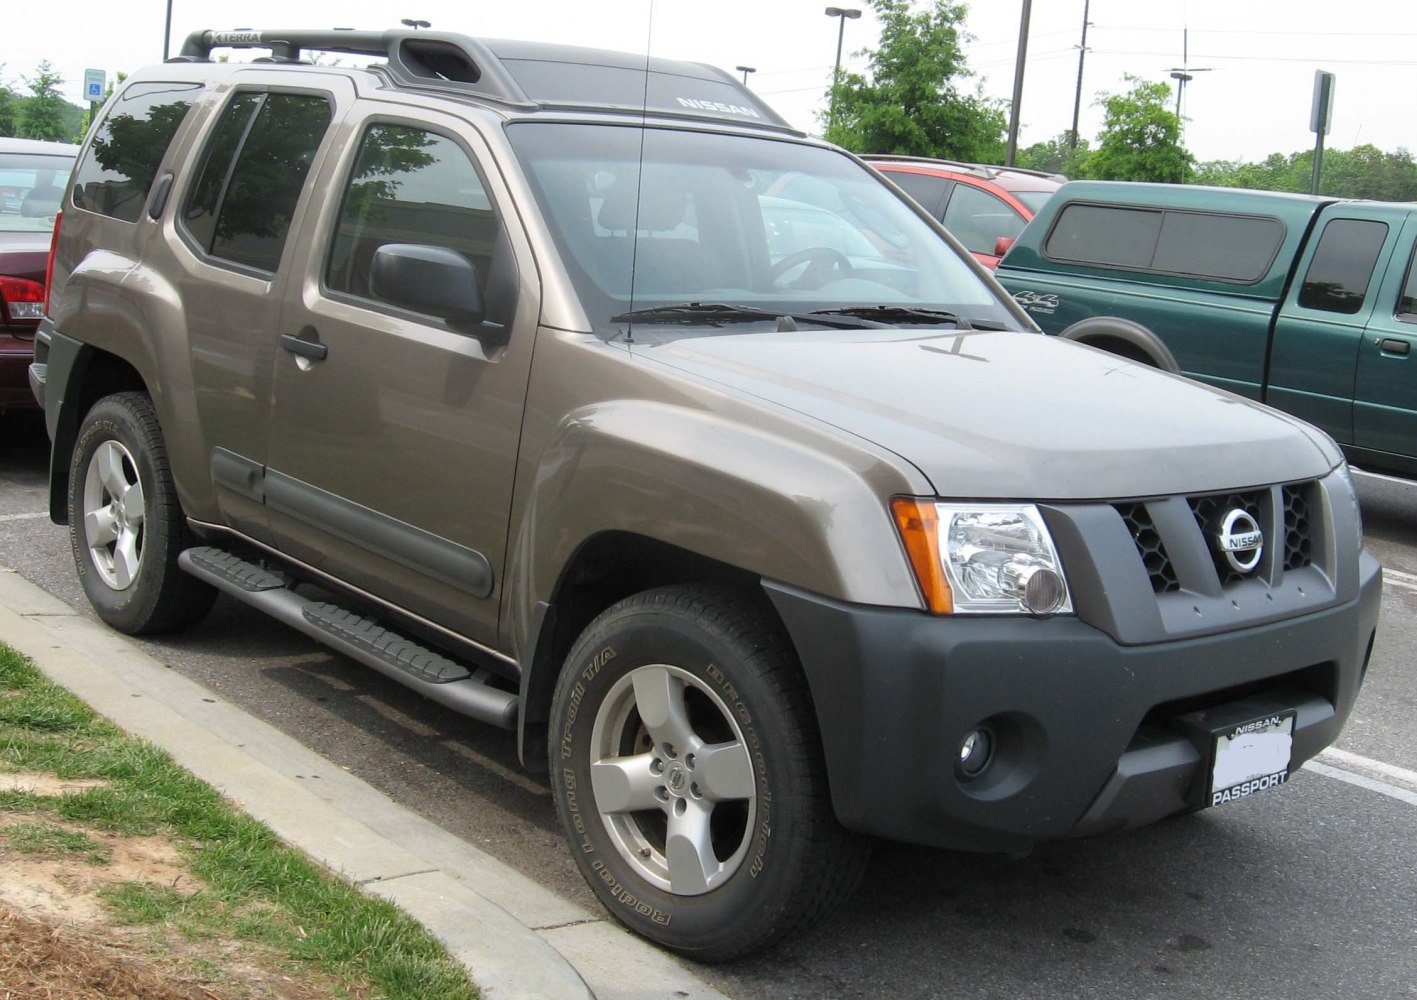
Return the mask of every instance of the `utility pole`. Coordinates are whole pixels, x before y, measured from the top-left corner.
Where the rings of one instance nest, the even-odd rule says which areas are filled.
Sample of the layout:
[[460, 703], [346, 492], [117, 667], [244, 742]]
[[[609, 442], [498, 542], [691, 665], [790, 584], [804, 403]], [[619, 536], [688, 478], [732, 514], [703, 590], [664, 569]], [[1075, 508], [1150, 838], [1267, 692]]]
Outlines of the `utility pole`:
[[1020, 31], [1018, 44], [1014, 85], [1005, 165], [1012, 167], [1015, 163], [1020, 117], [1020, 111], [1031, 9], [1031, 0], [1023, 0]]
[[1090, 0], [1084, 0], [1084, 11], [1081, 36], [1081, 42], [1079, 46], [1079, 60], [1073, 119], [1070, 137], [1070, 148], [1077, 149], [1079, 134], [1080, 99], [1082, 90], [1084, 62], [1087, 46], [1087, 30], [1089, 26], [1089, 14]]

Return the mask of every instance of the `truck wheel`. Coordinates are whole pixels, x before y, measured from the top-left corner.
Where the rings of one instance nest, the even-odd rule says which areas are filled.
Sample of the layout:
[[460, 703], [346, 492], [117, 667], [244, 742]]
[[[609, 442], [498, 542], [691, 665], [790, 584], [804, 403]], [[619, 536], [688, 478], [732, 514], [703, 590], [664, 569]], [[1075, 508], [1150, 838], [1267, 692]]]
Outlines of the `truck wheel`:
[[700, 961], [722, 961], [755, 951], [821, 917], [851, 893], [865, 868], [867, 841], [842, 829], [832, 814], [818, 730], [799, 666], [782, 629], [764, 609], [729, 590], [675, 585], [633, 596], [611, 607], [589, 626], [572, 649], [554, 695], [549, 749], [553, 792], [561, 822], [583, 874], [604, 905], [624, 924], [653, 941]]
[[85, 417], [76, 441], [69, 477], [68, 518], [70, 539], [79, 578], [94, 609], [106, 623], [127, 634], [155, 633], [183, 628], [205, 616], [215, 597], [215, 589], [180, 571], [176, 560], [186, 541], [187, 529], [170, 471], [156, 415], [149, 397], [139, 392], [123, 392], [100, 399]]

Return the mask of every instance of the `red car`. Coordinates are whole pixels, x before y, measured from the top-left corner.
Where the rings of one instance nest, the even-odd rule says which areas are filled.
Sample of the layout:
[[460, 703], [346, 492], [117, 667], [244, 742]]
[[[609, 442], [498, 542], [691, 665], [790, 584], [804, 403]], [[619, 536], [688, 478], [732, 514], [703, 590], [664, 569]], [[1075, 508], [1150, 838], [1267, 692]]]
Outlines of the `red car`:
[[33, 359], [34, 334], [44, 309], [46, 273], [54, 225], [79, 147], [71, 144], [0, 137], [0, 410], [36, 407], [28, 382], [28, 368]]
[[1026, 223], [1067, 178], [1061, 175], [1012, 167], [983, 165], [909, 156], [866, 155], [861, 157], [887, 176], [944, 225], [979, 261], [992, 270]]

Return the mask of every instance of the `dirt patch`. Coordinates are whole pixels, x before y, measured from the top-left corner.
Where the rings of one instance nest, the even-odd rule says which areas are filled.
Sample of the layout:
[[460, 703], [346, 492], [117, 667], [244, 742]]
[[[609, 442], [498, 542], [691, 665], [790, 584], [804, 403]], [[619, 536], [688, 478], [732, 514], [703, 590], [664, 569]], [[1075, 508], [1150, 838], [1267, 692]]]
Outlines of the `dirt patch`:
[[31, 920], [0, 908], [0, 995], [16, 998], [75, 998], [79, 1000], [212, 1000], [220, 996], [193, 983], [174, 982], [159, 972], [73, 930], [63, 929], [42, 921]]
[[[42, 811], [22, 814], [0, 814], [0, 1000], [327, 1000], [339, 992], [323, 975], [307, 970], [289, 975], [273, 952], [247, 941], [186, 937], [161, 926], [117, 926], [99, 896], [102, 889], [128, 882], [162, 886], [188, 897], [204, 890], [204, 884], [186, 870], [181, 853], [165, 838], [127, 836], [81, 827]], [[6, 834], [25, 826], [88, 837], [94, 848], [82, 855], [60, 852], [24, 852], [12, 848]], [[345, 984], [344, 993], [357, 1000], [365, 991]]]
[[37, 773], [0, 773], [0, 792], [9, 791], [22, 792], [45, 797], [53, 797], [74, 794], [93, 788], [107, 787], [109, 783], [99, 779], [61, 779], [49, 774]]
[[154, 837], [129, 837], [88, 830], [38, 814], [0, 814], [0, 837], [9, 829], [38, 822], [55, 830], [86, 835], [106, 858], [103, 864], [69, 856], [26, 853], [6, 848], [0, 838], [0, 903], [28, 918], [90, 929], [102, 926], [108, 918], [97, 895], [102, 888], [120, 883], [139, 882], [166, 886], [185, 896], [201, 890], [201, 884], [187, 872], [177, 851], [165, 839]]

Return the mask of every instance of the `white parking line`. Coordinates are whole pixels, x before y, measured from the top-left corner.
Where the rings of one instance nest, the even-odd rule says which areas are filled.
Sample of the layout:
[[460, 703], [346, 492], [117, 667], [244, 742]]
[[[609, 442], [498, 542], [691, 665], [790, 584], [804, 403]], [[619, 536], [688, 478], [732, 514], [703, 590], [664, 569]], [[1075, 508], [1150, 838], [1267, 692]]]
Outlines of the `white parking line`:
[[1383, 567], [1383, 577], [1385, 584], [1408, 590], [1417, 591], [1417, 575], [1393, 569], [1388, 567]]
[[1412, 791], [1417, 792], [1417, 771], [1411, 770], [1333, 747], [1329, 747], [1318, 754], [1317, 759], [1330, 765], [1341, 767], [1351, 771], [1364, 772], [1387, 779], [1400, 785], [1409, 787]]
[[37, 519], [45, 518], [49, 516], [47, 512], [28, 512], [22, 513], [0, 515], [0, 522], [6, 522]]
[[1410, 805], [1417, 806], [1417, 793], [1400, 787], [1340, 768], [1330, 766], [1317, 760], [1310, 760], [1303, 765], [1303, 769], [1390, 797]]

